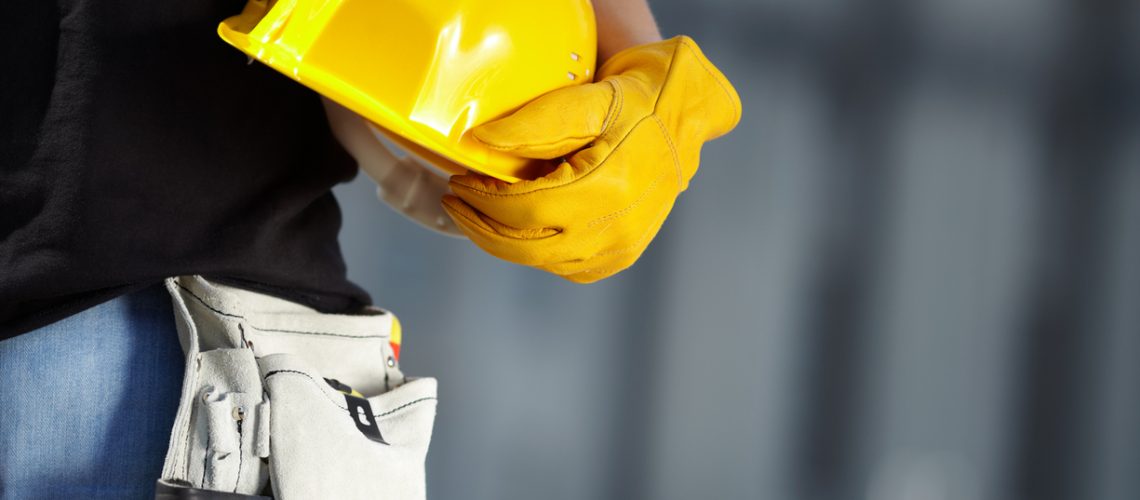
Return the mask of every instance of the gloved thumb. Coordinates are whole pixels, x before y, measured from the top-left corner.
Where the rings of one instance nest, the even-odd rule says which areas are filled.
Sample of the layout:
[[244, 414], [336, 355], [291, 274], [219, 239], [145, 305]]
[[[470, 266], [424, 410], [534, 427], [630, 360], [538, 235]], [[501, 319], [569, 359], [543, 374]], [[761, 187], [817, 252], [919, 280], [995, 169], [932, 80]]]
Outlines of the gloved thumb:
[[532, 101], [511, 115], [476, 127], [472, 132], [475, 138], [494, 149], [518, 156], [537, 159], [552, 159], [567, 155], [587, 145], [600, 135], [607, 124], [614, 95], [614, 86], [607, 81], [559, 89], [548, 93]]

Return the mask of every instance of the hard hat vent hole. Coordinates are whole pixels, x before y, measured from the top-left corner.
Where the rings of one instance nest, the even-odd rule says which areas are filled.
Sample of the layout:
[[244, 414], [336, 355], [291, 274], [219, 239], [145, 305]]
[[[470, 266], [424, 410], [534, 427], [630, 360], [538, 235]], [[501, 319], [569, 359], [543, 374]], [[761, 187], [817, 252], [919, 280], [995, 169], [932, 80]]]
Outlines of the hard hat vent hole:
[[[589, 83], [597, 70], [597, 24], [590, 0], [558, 0], [547, 2], [500, 0], [492, 10], [511, 14], [504, 18], [479, 9], [476, 2], [376, 2], [340, 0], [246, 0], [242, 13], [225, 19], [217, 28], [218, 36], [247, 56], [247, 64], [257, 60], [373, 123], [405, 151], [430, 167], [457, 175], [473, 170], [507, 182], [536, 178], [547, 172], [547, 162], [529, 159], [492, 148], [473, 137], [471, 128], [514, 113], [525, 103], [554, 90]], [[400, 198], [391, 186], [383, 186], [385, 196]], [[408, 78], [376, 78], [390, 72], [404, 74]], [[558, 19], [557, 36], [551, 36], [551, 19]], [[434, 212], [424, 220], [433, 227]], [[397, 50], [375, 50], [393, 45]], [[447, 228], [455, 227], [448, 218]]]

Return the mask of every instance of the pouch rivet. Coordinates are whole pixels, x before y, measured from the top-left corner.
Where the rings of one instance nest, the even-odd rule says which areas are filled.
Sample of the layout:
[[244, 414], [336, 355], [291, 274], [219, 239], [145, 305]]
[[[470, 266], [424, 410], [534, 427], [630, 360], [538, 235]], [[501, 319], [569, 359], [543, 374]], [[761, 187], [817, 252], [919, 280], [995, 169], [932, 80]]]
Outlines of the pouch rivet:
[[239, 421], [244, 420], [245, 410], [244, 406], [235, 406], [232, 411], [232, 415], [235, 421]]
[[388, 356], [387, 359], [387, 366], [390, 368], [394, 368], [396, 365], [396, 361], [394, 357], [392, 356]]

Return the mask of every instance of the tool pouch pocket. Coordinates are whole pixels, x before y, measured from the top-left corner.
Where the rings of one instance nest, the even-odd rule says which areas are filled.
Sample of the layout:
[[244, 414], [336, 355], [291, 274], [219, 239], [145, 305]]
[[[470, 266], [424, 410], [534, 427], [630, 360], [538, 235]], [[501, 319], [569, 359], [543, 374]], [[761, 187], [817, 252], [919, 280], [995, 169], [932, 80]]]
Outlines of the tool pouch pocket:
[[362, 499], [369, 498], [424, 499], [424, 463], [431, 436], [436, 406], [436, 380], [432, 378], [409, 379], [406, 383], [381, 394], [371, 396], [348, 394], [338, 390], [299, 357], [291, 354], [274, 354], [258, 360], [272, 410], [270, 424], [270, 480], [276, 497], [285, 500], [319, 498]]
[[188, 448], [187, 481], [205, 489], [227, 492], [255, 492], [265, 485], [266, 472], [257, 453], [257, 442], [268, 438], [265, 429], [259, 429], [258, 418], [266, 416], [261, 382], [251, 349], [238, 348], [215, 350], [198, 354], [198, 379], [190, 422], [190, 439], [192, 443]]
[[305, 500], [318, 498], [419, 500], [425, 498], [424, 463], [432, 431], [436, 402], [436, 380], [405, 378], [398, 364], [399, 323], [391, 313], [373, 308], [354, 315], [324, 314], [294, 303], [191, 276], [166, 280], [175, 305], [178, 331], [188, 361], [182, 394], [161, 479], [156, 486], [156, 498], [269, 498], [265, 494], [281, 500]]

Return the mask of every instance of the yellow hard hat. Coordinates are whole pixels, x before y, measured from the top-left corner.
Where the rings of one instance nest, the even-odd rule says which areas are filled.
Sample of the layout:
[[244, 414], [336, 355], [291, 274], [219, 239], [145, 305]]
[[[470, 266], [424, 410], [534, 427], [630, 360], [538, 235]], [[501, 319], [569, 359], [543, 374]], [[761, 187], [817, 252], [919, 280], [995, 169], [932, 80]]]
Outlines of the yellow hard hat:
[[508, 181], [542, 175], [544, 165], [489, 149], [467, 134], [468, 129], [507, 114], [540, 95], [561, 87], [591, 82], [596, 61], [596, 30], [590, 0], [249, 0], [241, 14], [222, 21], [217, 33], [228, 43], [371, 121], [395, 142], [445, 171], [458, 174], [470, 169]]

